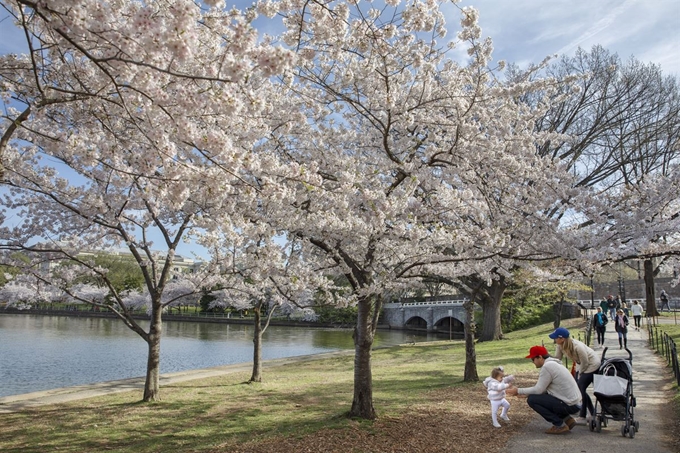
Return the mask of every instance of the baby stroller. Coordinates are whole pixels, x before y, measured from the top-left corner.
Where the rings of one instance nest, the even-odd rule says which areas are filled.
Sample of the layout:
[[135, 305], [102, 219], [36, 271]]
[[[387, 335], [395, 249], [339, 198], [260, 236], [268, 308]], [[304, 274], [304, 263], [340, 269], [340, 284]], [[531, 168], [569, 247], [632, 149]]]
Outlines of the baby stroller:
[[606, 427], [608, 420], [620, 421], [624, 422], [621, 427], [621, 435], [633, 438], [639, 429], [639, 422], [634, 420], [634, 409], [636, 402], [633, 391], [632, 352], [626, 347], [630, 359], [620, 358], [606, 358], [607, 347], [602, 352], [600, 368], [594, 376], [594, 394], [596, 398], [593, 418], [589, 425], [590, 431], [601, 432], [602, 425]]

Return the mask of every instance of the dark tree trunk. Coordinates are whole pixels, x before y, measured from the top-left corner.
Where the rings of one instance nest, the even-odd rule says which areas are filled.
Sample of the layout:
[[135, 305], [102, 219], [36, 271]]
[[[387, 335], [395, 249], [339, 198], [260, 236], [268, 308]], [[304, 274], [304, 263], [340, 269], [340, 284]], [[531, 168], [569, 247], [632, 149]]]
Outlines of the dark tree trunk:
[[553, 325], [555, 329], [559, 327], [561, 323], [562, 311], [563, 306], [564, 302], [564, 296], [560, 297], [560, 301], [553, 306], [555, 318]]
[[656, 301], [654, 284], [655, 276], [654, 267], [652, 259], [644, 259], [644, 279], [645, 283], [646, 309], [645, 317], [657, 318], [659, 315], [656, 305]]
[[466, 354], [465, 359], [464, 376], [463, 380], [467, 382], [471, 381], [475, 382], [479, 380], [476, 368], [475, 332], [474, 311], [474, 299], [466, 301], [462, 306], [465, 308], [466, 316], [464, 331], [465, 341], [465, 350]]
[[354, 371], [354, 393], [352, 405], [349, 415], [352, 417], [357, 417], [371, 420], [377, 418], [373, 404], [372, 391], [371, 351], [374, 338], [375, 328], [374, 315], [377, 308], [374, 304], [375, 303], [374, 296], [359, 299], [358, 305], [357, 322], [353, 334], [355, 348]]
[[501, 339], [503, 337], [501, 323], [501, 303], [503, 295], [507, 287], [506, 279], [502, 276], [495, 280], [493, 280], [491, 285], [487, 289], [487, 297], [482, 297], [483, 321], [482, 331], [480, 334], [479, 341], [492, 341]]
[[147, 371], [143, 398], [143, 402], [156, 401], [160, 400], [160, 349], [162, 330], [162, 321], [161, 316], [162, 308], [158, 302], [156, 307], [152, 310], [151, 319], [151, 323], [149, 329], [149, 334], [145, 336], [148, 346]]
[[263, 331], [261, 323], [261, 304], [258, 303], [253, 309], [254, 315], [254, 328], [253, 341], [254, 345], [253, 358], [253, 368], [250, 382], [262, 382], [262, 375], [261, 371], [262, 367], [262, 337]]

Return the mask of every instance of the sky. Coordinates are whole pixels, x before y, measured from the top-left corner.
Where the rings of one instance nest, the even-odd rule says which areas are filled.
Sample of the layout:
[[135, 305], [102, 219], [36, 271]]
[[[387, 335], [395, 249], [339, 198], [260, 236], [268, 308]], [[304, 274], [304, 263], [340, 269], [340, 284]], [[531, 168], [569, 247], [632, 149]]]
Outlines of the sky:
[[494, 58], [517, 63], [523, 67], [530, 63], [539, 63], [544, 57], [555, 54], [562, 55], [572, 55], [580, 47], [587, 50], [598, 44], [613, 53], [617, 53], [624, 61], [633, 56], [642, 62], [658, 64], [666, 75], [680, 77], [680, 0], [463, 0], [459, 6], [473, 6], [481, 12], [479, 21], [484, 36], [491, 37], [494, 43]]
[[[632, 56], [645, 63], [652, 62], [661, 66], [664, 74], [680, 77], [680, 0], [462, 0], [458, 6], [474, 6], [480, 11], [480, 23], [485, 37], [491, 37], [495, 47], [494, 59], [517, 63], [523, 67], [530, 63], [539, 63], [547, 56], [555, 54], [572, 55], [579, 46], [588, 50], [598, 44], [625, 60]], [[0, 9], [0, 54], [11, 52], [20, 52], [22, 48], [21, 35], [6, 17], [6, 12]], [[447, 19], [454, 30], [458, 28], [459, 14]], [[251, 0], [237, 1], [227, 0], [228, 7], [233, 3], [242, 7], [250, 4]]]
[[[517, 64], [521, 67], [541, 62], [545, 57], [556, 54], [572, 55], [579, 47], [589, 50], [595, 45], [601, 45], [612, 53], [617, 53], [624, 61], [633, 56], [644, 63], [654, 63], [660, 66], [664, 74], [680, 77], [680, 0], [461, 0], [459, 7], [472, 6], [480, 11], [479, 23], [484, 37], [491, 37], [494, 43], [494, 60], [503, 60]], [[0, 9], [0, 54], [21, 52], [24, 47], [21, 34], [14, 26], [4, 10]], [[447, 18], [452, 33], [459, 29], [460, 12], [450, 7], [445, 10], [452, 12]], [[195, 246], [182, 246], [178, 251], [188, 257]], [[242, 7], [250, 5], [251, 0], [237, 0], [236, 5]], [[228, 6], [232, 6], [233, 0], [227, 0]]]

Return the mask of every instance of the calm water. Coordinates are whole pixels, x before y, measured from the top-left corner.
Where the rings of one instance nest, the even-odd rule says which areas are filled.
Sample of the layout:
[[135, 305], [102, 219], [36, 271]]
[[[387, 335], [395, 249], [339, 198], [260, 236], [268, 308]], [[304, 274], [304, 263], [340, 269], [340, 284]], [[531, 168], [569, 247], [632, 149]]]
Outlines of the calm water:
[[[119, 320], [113, 319], [0, 314], [0, 397], [70, 386], [144, 376], [146, 371], [147, 344]], [[239, 325], [166, 321], [161, 344], [161, 373], [204, 368], [252, 361], [252, 326]], [[294, 328], [270, 326], [264, 334], [263, 360], [311, 354], [354, 348], [350, 331], [343, 329]], [[431, 335], [397, 331], [378, 331], [374, 346], [386, 346], [412, 341], [425, 341], [437, 339]]]

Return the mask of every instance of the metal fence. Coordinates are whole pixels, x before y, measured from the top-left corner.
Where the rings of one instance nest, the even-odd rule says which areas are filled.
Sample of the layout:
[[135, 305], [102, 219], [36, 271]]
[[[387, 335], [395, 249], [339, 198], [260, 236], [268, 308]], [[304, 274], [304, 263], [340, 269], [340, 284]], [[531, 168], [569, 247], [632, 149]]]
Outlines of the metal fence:
[[648, 335], [650, 346], [666, 359], [667, 364], [671, 367], [677, 382], [678, 386], [680, 386], [680, 368], [676, 343], [671, 336], [661, 330], [660, 332], [658, 327], [648, 324]]

